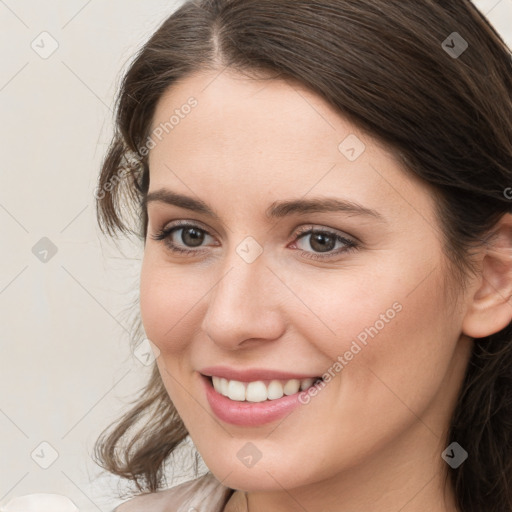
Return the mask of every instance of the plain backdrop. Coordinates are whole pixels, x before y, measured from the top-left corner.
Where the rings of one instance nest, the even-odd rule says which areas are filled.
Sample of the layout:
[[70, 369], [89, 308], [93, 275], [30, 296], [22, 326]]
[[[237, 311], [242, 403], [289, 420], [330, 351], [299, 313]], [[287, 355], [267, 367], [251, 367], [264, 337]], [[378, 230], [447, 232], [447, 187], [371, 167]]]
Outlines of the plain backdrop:
[[[93, 196], [100, 165], [112, 132], [112, 107], [121, 76], [134, 53], [181, 1], [159, 0], [0, 0], [0, 139], [1, 143], [0, 202], [0, 350], [0, 506], [17, 496], [40, 492], [61, 494], [70, 498], [81, 511], [110, 511], [122, 501], [117, 492], [125, 483], [101, 470], [90, 458], [92, 446], [99, 432], [123, 412], [150, 375], [150, 360], [130, 351], [128, 310], [137, 296], [141, 246], [122, 242], [117, 246], [103, 237], [96, 224]], [[476, 2], [512, 47], [512, 0], [483, 0]], [[174, 482], [191, 477], [182, 474]]]

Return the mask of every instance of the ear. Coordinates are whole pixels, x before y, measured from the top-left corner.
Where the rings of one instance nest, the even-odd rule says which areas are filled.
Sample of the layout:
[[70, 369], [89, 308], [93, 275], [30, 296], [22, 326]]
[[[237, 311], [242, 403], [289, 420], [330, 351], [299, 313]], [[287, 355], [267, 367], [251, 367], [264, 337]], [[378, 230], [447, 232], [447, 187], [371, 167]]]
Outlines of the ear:
[[512, 215], [507, 213], [498, 222], [492, 230], [493, 236], [482, 250], [482, 255], [479, 279], [475, 280], [477, 290], [473, 290], [468, 309], [464, 318], [462, 326], [462, 332], [471, 338], [482, 338], [498, 332], [507, 326], [512, 320]]

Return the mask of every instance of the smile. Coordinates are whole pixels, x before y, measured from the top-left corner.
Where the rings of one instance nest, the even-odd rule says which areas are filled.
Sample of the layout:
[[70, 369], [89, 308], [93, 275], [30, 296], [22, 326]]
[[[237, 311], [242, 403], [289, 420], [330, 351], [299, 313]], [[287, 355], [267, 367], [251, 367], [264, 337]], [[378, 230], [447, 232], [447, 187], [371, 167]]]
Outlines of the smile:
[[243, 381], [217, 376], [213, 375], [206, 375], [199, 373], [210, 409], [217, 418], [229, 424], [247, 427], [258, 427], [282, 419], [287, 416], [295, 409], [304, 404], [299, 399], [300, 395], [322, 379], [318, 377], [279, 379], [266, 379]]
[[270, 380], [265, 381], [261, 380], [249, 382], [243, 382], [235, 380], [230, 380], [221, 377], [211, 376], [212, 382], [215, 391], [233, 401], [247, 402], [251, 402], [255, 403], [280, 399], [284, 396], [292, 395], [299, 391], [305, 391], [315, 384], [321, 377], [315, 378], [280, 380]]

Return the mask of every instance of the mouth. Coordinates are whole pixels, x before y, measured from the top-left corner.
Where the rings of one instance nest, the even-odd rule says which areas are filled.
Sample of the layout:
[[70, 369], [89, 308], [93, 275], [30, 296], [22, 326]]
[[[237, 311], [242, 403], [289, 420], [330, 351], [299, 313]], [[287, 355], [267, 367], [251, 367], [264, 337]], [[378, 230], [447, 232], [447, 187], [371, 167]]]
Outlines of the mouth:
[[275, 379], [269, 380], [260, 380], [248, 382], [227, 379], [222, 377], [203, 375], [217, 393], [233, 401], [254, 403], [267, 402], [278, 400], [285, 396], [291, 396], [303, 391], [307, 390], [323, 380], [320, 376], [311, 378], [280, 380]]
[[[244, 376], [238, 371], [224, 369], [215, 370], [211, 369], [206, 370], [210, 375], [197, 372], [203, 384], [206, 397], [212, 412], [221, 420], [227, 423], [243, 427], [259, 427], [283, 419], [305, 403], [301, 398], [303, 393], [313, 392], [312, 388], [320, 382], [325, 386], [325, 381], [320, 377], [312, 377], [305, 375], [287, 375], [273, 371], [255, 370], [251, 372], [246, 371]], [[283, 381], [276, 378], [253, 380], [258, 377], [284, 377]], [[215, 373], [223, 373], [225, 377], [220, 377]], [[250, 373], [258, 373], [251, 376]], [[236, 380], [236, 377], [243, 380]]]

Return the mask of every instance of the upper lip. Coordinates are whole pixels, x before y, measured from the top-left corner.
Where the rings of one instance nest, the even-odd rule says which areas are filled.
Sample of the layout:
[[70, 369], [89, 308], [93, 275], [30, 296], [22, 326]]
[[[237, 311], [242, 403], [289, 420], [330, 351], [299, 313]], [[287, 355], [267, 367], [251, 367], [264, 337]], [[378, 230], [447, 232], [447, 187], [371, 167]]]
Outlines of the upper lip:
[[200, 373], [209, 377], [214, 376], [242, 382], [251, 382], [261, 380], [283, 380], [315, 378], [321, 376], [318, 374], [308, 374], [304, 373], [288, 372], [263, 368], [255, 368], [245, 369], [233, 368], [225, 366], [210, 366], [199, 370]]

